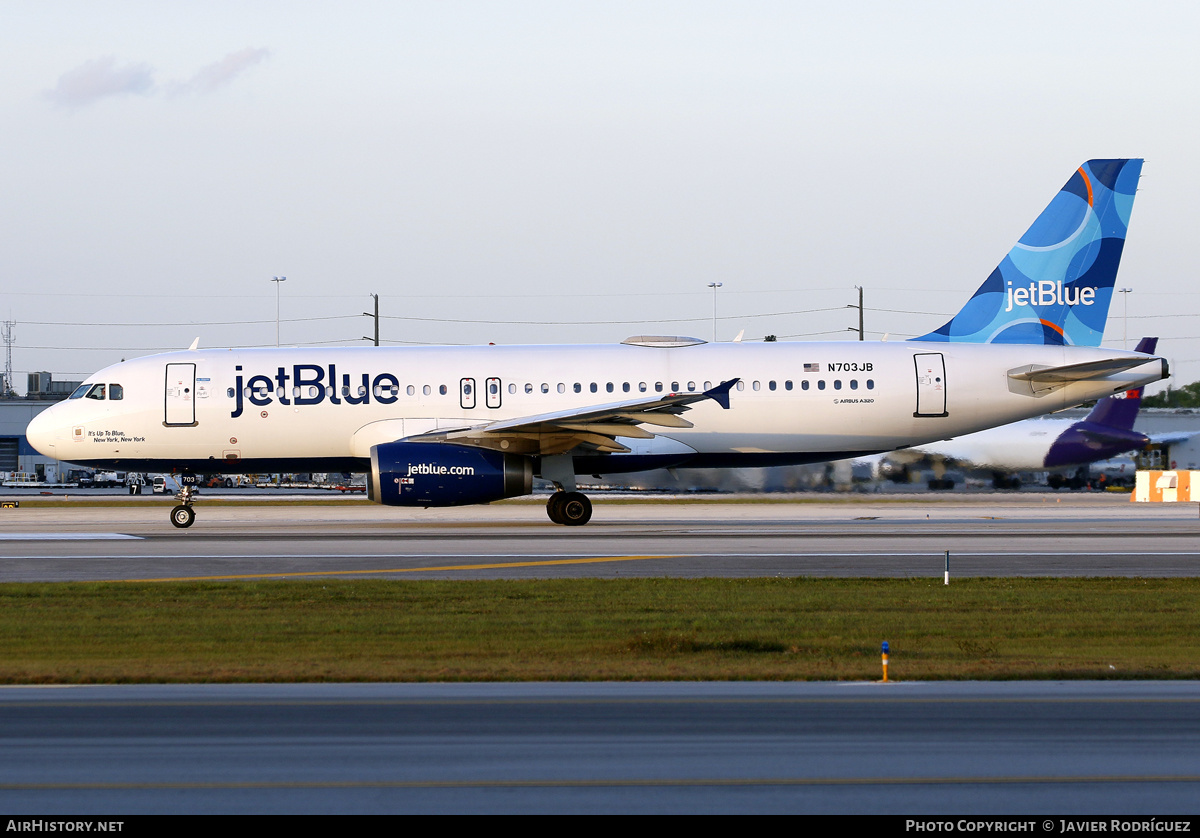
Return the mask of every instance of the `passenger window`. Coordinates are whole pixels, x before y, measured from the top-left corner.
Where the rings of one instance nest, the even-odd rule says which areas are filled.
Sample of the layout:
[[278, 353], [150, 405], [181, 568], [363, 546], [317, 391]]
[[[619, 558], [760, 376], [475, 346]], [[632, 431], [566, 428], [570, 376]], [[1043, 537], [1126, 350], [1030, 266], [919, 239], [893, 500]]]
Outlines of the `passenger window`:
[[707, 391], [711, 389], [712, 389], [712, 385], [711, 381], [705, 381], [703, 385], [704, 390]]
[[576, 381], [573, 386], [573, 393], [582, 393], [582, 385]]
[[606, 392], [613, 393], [615, 388], [613, 382], [608, 382], [606, 385]]
[[551, 391], [548, 383], [541, 383], [541, 391], [543, 394], [547, 394]]
[[663, 392], [664, 387], [662, 382], [656, 382], [654, 388], [656, 392]]
[[422, 389], [423, 395], [427, 396], [431, 394], [431, 389], [430, 385], [424, 385]]
[[835, 390], [839, 390], [842, 388], [842, 384], [841, 380], [835, 380], [834, 383], [834, 388]]
[[627, 392], [626, 393], [630, 392], [631, 386], [629, 382], [624, 382], [622, 386], [623, 392]]
[[227, 397], [232, 398], [235, 396], [235, 389], [231, 387], [227, 389]]
[[777, 387], [776, 381], [772, 380], [768, 382], [768, 389], [771, 391], [775, 391]]
[[680, 387], [679, 382], [671, 382], [671, 391], [675, 393], [680, 392]]
[[801, 389], [807, 391], [809, 388], [809, 381], [804, 379], [801, 383]]
[[819, 390], [824, 390], [825, 388], [825, 381], [823, 380], [819, 380], [817, 384], [818, 391]]
[[511, 394], [517, 394], [517, 387], [514, 383], [510, 383], [508, 387], [508, 392]]
[[850, 383], [850, 389], [853, 390], [857, 390], [858, 388], [858, 384], [857, 380], [850, 380], [849, 385]]
[[105, 400], [105, 390], [106, 388], [104, 384], [94, 384], [86, 395], [88, 399]]
[[566, 389], [564, 382], [557, 385], [557, 393], [561, 394], [565, 393]]
[[639, 382], [639, 392], [647, 392], [648, 388], [646, 382]]
[[793, 389], [793, 382], [790, 380], [786, 380], [784, 384], [785, 390], [790, 391]]
[[866, 383], [867, 389], [871, 390], [872, 389], [874, 388], [874, 381], [869, 379], [868, 379]]
[[123, 400], [123, 387], [119, 384], [110, 384], [109, 395], [110, 400]]
[[598, 393], [598, 384], [593, 381], [590, 385], [590, 393]]
[[406, 388], [406, 394], [409, 396], [415, 396], [415, 389], [414, 385], [408, 385]]
[[755, 380], [752, 384], [752, 388], [754, 391], [758, 391], [761, 389], [761, 385], [759, 381]]
[[526, 394], [532, 394], [534, 391], [534, 387], [532, 383], [526, 383], [525, 386], [525, 390], [524, 390]]
[[738, 380], [736, 387], [738, 391], [743, 391], [745, 388], [745, 382], [742, 380]]
[[462, 391], [464, 396], [470, 396], [472, 392], [472, 385], [469, 383], [463, 383], [462, 387]]
[[690, 392], [694, 392], [696, 389], [696, 383], [693, 381], [688, 381], [687, 384], [687, 390]]
[[350, 388], [344, 384], [341, 388], [341, 397], [345, 397], [349, 396], [350, 392]]
[[447, 395], [448, 391], [447, 385], [443, 384], [439, 386], [439, 394], [443, 395]]

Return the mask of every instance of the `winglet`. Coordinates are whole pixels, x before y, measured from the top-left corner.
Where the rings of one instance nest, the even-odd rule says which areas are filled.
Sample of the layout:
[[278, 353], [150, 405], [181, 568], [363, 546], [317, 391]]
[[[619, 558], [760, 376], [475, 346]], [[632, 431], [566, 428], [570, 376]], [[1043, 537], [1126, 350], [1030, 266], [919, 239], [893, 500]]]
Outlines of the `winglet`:
[[722, 408], [726, 410], [730, 408], [730, 398], [729, 394], [732, 387], [740, 381], [740, 378], [735, 378], [728, 381], [724, 382], [709, 390], [705, 391], [703, 395], [712, 399], [718, 403]]

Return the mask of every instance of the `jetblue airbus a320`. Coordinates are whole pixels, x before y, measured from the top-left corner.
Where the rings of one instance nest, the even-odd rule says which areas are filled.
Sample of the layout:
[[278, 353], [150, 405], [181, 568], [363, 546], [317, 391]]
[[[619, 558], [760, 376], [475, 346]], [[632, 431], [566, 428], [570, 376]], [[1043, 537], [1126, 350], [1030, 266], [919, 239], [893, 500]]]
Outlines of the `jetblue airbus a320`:
[[92, 375], [71, 397], [36, 416], [26, 432], [31, 445], [47, 456], [98, 468], [179, 473], [185, 485], [170, 518], [177, 528], [191, 526], [197, 474], [304, 471], [368, 472], [369, 498], [386, 505], [427, 507], [482, 503], [530, 493], [535, 475], [557, 486], [546, 508], [555, 523], [580, 526], [591, 518], [591, 503], [576, 487], [576, 474], [606, 475], [666, 467], [750, 467], [807, 463], [874, 454], [968, 434], [1143, 386], [1168, 376], [1166, 361], [1150, 354], [1099, 349], [1142, 164], [1138, 159], [1103, 159], [1084, 162], [959, 313], [939, 329], [907, 342], [708, 343], [694, 338], [638, 336], [617, 345], [215, 350], [187, 350], [122, 362]]

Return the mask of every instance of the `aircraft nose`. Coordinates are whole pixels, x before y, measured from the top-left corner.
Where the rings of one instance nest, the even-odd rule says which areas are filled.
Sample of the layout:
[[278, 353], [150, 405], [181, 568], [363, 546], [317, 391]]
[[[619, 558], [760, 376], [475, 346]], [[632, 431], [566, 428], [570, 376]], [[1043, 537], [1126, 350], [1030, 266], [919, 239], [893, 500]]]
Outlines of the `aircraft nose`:
[[44, 456], [51, 457], [58, 459], [56, 452], [57, 435], [55, 431], [57, 424], [52, 415], [55, 411], [52, 406], [33, 417], [26, 429], [26, 439], [32, 447]]

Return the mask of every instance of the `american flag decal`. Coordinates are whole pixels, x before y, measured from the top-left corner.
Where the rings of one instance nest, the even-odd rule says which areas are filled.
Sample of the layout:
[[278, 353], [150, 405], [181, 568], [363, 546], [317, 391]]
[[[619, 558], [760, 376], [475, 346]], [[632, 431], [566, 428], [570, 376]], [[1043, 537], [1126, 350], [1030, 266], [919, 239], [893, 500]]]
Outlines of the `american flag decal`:
[[808, 373], [811, 372], [820, 372], [820, 363], [804, 363], [804, 372]]

